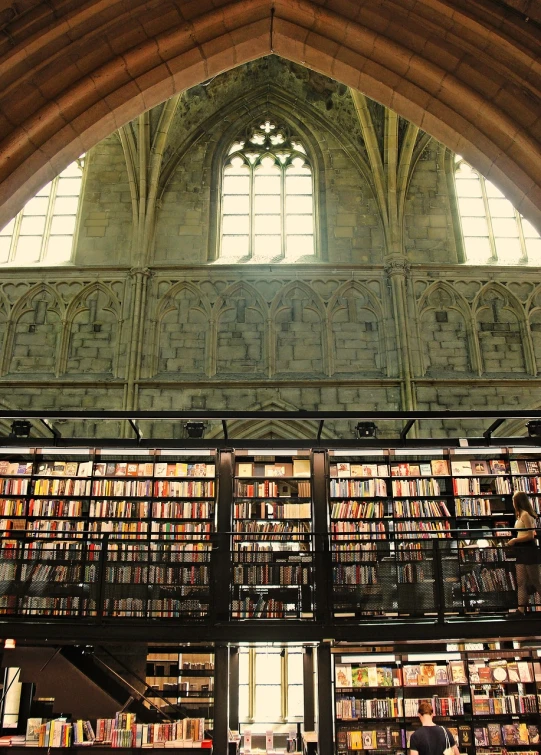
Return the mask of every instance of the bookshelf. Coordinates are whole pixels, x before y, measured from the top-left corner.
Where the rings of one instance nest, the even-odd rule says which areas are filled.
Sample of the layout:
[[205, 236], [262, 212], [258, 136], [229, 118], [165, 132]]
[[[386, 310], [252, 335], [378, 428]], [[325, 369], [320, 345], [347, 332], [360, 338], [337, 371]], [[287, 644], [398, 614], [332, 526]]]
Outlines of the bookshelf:
[[417, 709], [420, 700], [429, 700], [435, 712], [434, 722], [450, 729], [461, 752], [471, 755], [508, 755], [532, 749], [538, 753], [540, 733], [539, 685], [541, 681], [540, 663], [535, 652], [528, 649], [448, 653], [434, 652], [430, 661], [430, 653], [387, 653], [364, 655], [336, 650], [334, 670], [334, 685], [336, 752], [343, 753], [363, 749], [407, 753], [411, 735], [418, 725]]
[[231, 619], [268, 619], [311, 618], [313, 614], [313, 549], [310, 535], [312, 531], [312, 481], [310, 457], [288, 455], [243, 455], [239, 453], [235, 456], [233, 487], [231, 569]]
[[208, 732], [213, 729], [214, 709], [214, 670], [215, 666], [213, 649], [203, 646], [192, 645], [184, 647], [171, 647], [155, 646], [149, 647], [147, 659], [146, 696], [159, 708], [174, 718], [179, 715], [204, 721], [204, 730]]
[[2, 541], [0, 613], [39, 616], [97, 616], [98, 569], [104, 574], [101, 610], [106, 617], [179, 618], [200, 619], [208, 614], [210, 602], [210, 574], [211, 538], [214, 531], [217, 482], [215, 452], [209, 450], [193, 455], [175, 451], [116, 449], [105, 452], [95, 449], [14, 449], [0, 457], [0, 512], [4, 534], [13, 535]]

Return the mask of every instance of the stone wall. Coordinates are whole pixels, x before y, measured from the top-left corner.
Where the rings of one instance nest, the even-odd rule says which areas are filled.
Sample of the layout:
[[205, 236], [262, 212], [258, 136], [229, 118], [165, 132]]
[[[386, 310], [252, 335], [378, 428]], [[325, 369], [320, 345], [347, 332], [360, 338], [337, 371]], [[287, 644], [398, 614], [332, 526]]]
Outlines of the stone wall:
[[[288, 409], [356, 410], [538, 407], [533, 389], [541, 386], [541, 282], [538, 269], [459, 266], [453, 215], [451, 161], [444, 148], [420, 132], [414, 139], [410, 176], [404, 192], [403, 247], [388, 249], [373, 163], [349, 90], [322, 76], [271, 57], [245, 66], [182, 95], [160, 149], [161, 168], [154, 158], [167, 109], [151, 111], [145, 121], [125, 127], [122, 140], [113, 134], [92, 150], [89, 156], [74, 265], [56, 269], [6, 269], [0, 285], [0, 402], [15, 408], [149, 409], [153, 410]], [[313, 165], [317, 199], [318, 254], [297, 264], [227, 265], [216, 259], [219, 170], [230, 142], [258, 119], [268, 115], [285, 124], [303, 140]], [[155, 174], [155, 197], [129, 158], [142, 133], [149, 139], [149, 174]], [[371, 121], [382, 165], [386, 159], [383, 107], [369, 102]], [[250, 427], [237, 422], [236, 433], [287, 433], [283, 425]], [[466, 424], [444, 427], [436, 422], [423, 428], [434, 436], [466, 429]], [[147, 427], [147, 432], [176, 436], [178, 424]], [[351, 437], [352, 426], [330, 423], [325, 432]], [[140, 244], [146, 216], [151, 216], [148, 249]], [[99, 431], [116, 436], [123, 428], [112, 422]], [[407, 129], [401, 121], [397, 127], [397, 145]], [[64, 434], [82, 431], [67, 423]], [[95, 423], [87, 423], [85, 432], [95, 432]]]

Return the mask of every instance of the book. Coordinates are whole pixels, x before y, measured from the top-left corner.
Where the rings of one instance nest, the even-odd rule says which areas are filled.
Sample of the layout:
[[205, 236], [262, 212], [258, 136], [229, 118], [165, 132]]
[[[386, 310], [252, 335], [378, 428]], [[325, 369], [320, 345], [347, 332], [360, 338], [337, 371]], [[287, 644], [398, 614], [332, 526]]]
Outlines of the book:
[[377, 477], [378, 472], [378, 468], [377, 464], [365, 464], [361, 466], [362, 472], [362, 476], [367, 477]]
[[127, 476], [137, 476], [138, 470], [138, 463], [128, 463], [126, 472]]
[[472, 731], [470, 725], [461, 725], [457, 728], [459, 728], [459, 742], [460, 746], [465, 747], [471, 746], [473, 742], [472, 737]]
[[520, 682], [525, 683], [533, 682], [530, 663], [526, 661], [518, 661], [517, 664]]
[[125, 462], [118, 462], [115, 467], [115, 475], [120, 476], [125, 476], [127, 473], [127, 463]]
[[264, 472], [266, 477], [284, 477], [286, 473], [286, 468], [282, 465], [265, 465]]
[[418, 682], [418, 678], [420, 674], [420, 666], [416, 665], [406, 665], [403, 667], [404, 675], [404, 686], [417, 686]]
[[484, 460], [472, 460], [471, 462], [472, 474], [477, 476], [480, 475], [486, 475], [490, 473], [489, 464]]
[[362, 739], [363, 749], [377, 749], [376, 732], [374, 731], [364, 731], [362, 734]]
[[489, 745], [488, 731], [486, 727], [474, 727], [474, 742], [476, 747], [484, 747]]
[[446, 666], [436, 666], [435, 675], [435, 685], [447, 685], [449, 682], [448, 670]]
[[525, 464], [526, 472], [529, 474], [538, 474], [540, 470], [539, 463], [535, 460], [526, 460]]
[[507, 670], [509, 682], [520, 682], [519, 670], [517, 662], [511, 662], [507, 664]]
[[495, 723], [487, 723], [488, 736], [489, 744], [492, 746], [501, 745], [502, 743], [501, 729], [499, 724]]
[[351, 665], [347, 664], [336, 664], [336, 688], [350, 688], [353, 686], [352, 677], [352, 672]]
[[412, 476], [416, 477], [420, 476], [420, 469], [419, 465], [415, 465], [411, 464], [410, 466], [409, 464], [409, 475]]
[[27, 721], [26, 730], [25, 741], [27, 745], [34, 743], [37, 745], [39, 738], [39, 729], [43, 722], [43, 718], [28, 718]]
[[520, 744], [520, 740], [518, 726], [517, 724], [505, 724], [501, 726], [502, 730], [502, 734], [503, 744], [508, 745], [516, 745]]
[[520, 468], [518, 460], [511, 460], [510, 463], [510, 470], [511, 474], [517, 475], [521, 473], [521, 471], [525, 471], [525, 466], [523, 470]]
[[429, 463], [422, 463], [419, 465], [420, 475], [423, 476], [430, 476], [432, 475], [432, 471], [431, 464]]
[[78, 462], [67, 462], [65, 468], [65, 475], [68, 476], [73, 477], [77, 476], [78, 468], [79, 465]]
[[529, 744], [539, 744], [540, 738], [539, 729], [537, 725], [531, 724], [527, 724]]
[[507, 469], [506, 466], [505, 461], [496, 459], [497, 460], [490, 460], [489, 465], [490, 463], [490, 469], [493, 474], [502, 475], [507, 473]]
[[449, 662], [450, 678], [451, 681], [456, 684], [467, 684], [467, 679], [465, 669], [464, 661], [460, 660], [453, 660]]
[[447, 460], [441, 459], [432, 459], [431, 464], [432, 474], [435, 476], [445, 476], [449, 475], [449, 469]]
[[522, 745], [529, 745], [529, 738], [527, 724], [524, 722], [520, 722], [518, 725], [518, 731], [519, 743]]
[[293, 459], [293, 477], [310, 477], [311, 472], [309, 459]]
[[350, 476], [353, 477], [361, 477], [366, 476], [364, 473], [364, 466], [360, 464], [351, 464], [350, 467]]
[[472, 471], [471, 464], [469, 460], [461, 460], [455, 461], [454, 459], [451, 463], [451, 470], [453, 476], [472, 476]]
[[166, 477], [167, 475], [167, 463], [161, 462], [157, 462], [155, 465], [155, 472], [154, 472], [156, 477]]
[[336, 477], [350, 477], [350, 464], [346, 462], [339, 462], [336, 466]]
[[[420, 677], [426, 677], [427, 681], [425, 683], [429, 685], [434, 685], [436, 682], [436, 664], [432, 663], [421, 663], [420, 666]], [[419, 681], [419, 684], [423, 683]]]

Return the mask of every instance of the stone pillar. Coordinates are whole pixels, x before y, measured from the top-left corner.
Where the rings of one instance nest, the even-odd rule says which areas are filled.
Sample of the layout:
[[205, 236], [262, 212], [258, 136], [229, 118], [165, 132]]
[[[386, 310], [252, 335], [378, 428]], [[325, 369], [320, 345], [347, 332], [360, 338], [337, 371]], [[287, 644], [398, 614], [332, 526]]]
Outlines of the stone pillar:
[[401, 384], [401, 410], [414, 410], [416, 405], [412, 377], [411, 336], [410, 330], [411, 326], [408, 316], [407, 299], [410, 268], [406, 258], [402, 256], [394, 256], [387, 262], [385, 270], [389, 280], [392, 310], [395, 324], [395, 335], [397, 346], [399, 373]]
[[137, 409], [137, 382], [141, 373], [142, 348], [143, 344], [144, 328], [148, 283], [151, 273], [148, 268], [133, 268], [130, 272], [133, 293], [132, 298], [131, 327], [128, 347], [126, 384], [124, 402], [124, 410]]

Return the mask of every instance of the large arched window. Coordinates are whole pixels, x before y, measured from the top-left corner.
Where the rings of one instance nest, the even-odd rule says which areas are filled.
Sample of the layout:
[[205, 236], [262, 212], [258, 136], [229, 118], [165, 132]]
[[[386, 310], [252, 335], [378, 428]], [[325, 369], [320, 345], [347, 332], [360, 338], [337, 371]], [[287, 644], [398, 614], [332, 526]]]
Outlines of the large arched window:
[[302, 143], [290, 133], [288, 129], [267, 120], [260, 125], [249, 129], [245, 138], [237, 140], [232, 144], [223, 167], [221, 206], [221, 243], [220, 260], [224, 262], [242, 262], [263, 263], [283, 261], [295, 262], [298, 258], [314, 255], [314, 219], [312, 166]]
[[27, 203], [18, 215], [0, 231], [0, 264], [31, 265], [38, 263], [57, 265], [70, 262], [81, 190], [84, 164], [84, 158], [82, 157], [70, 165], [58, 176], [39, 191], [36, 196]]
[[466, 262], [470, 264], [489, 264], [512, 265], [520, 264], [541, 265], [541, 238], [535, 229], [513, 206], [493, 184], [482, 176], [460, 157], [455, 155], [455, 180], [457, 201], [461, 224]]

